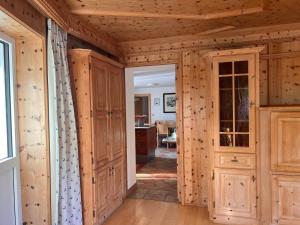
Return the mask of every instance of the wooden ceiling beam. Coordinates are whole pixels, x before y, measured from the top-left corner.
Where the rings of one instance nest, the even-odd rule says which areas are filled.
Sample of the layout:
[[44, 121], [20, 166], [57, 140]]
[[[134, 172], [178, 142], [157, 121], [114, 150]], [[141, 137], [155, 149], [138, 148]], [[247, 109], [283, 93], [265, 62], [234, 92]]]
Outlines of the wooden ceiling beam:
[[77, 15], [101, 16], [107, 16], [124, 17], [128, 17], [151, 18], [160, 18], [181, 19], [202, 20], [206, 20], [222, 18], [237, 16], [248, 14], [259, 13], [264, 11], [263, 6], [259, 6], [257, 7], [240, 9], [234, 10], [230, 10], [222, 12], [212, 13], [199, 15], [195, 14], [169, 14], [157, 13], [141, 12], [137, 12], [115, 11], [102, 11], [99, 9], [75, 9], [71, 10], [72, 14]]
[[33, 32], [39, 35], [40, 36], [45, 37], [46, 34], [45, 29], [45, 20], [44, 16], [40, 13], [26, 1], [20, 0], [9, 0], [11, 1], [4, 0], [0, 0], [0, 10], [4, 12], [6, 14], [13, 18], [21, 24]]
[[[265, 40], [273, 39], [274, 40], [287, 39], [296, 37], [300, 37], [300, 23], [291, 23], [293, 24], [275, 25], [252, 28], [248, 28], [231, 30], [212, 34], [211, 33], [203, 34], [200, 33], [196, 35], [184, 35], [165, 38], [150, 39], [146, 40], [135, 41], [121, 42], [119, 43], [125, 55], [132, 55], [154, 51], [155, 48], [158, 51], [169, 50], [171, 49], [175, 51], [184, 47], [188, 48], [191, 47], [202, 46], [207, 47], [207, 45], [217, 45], [237, 43], [258, 41], [262, 42]], [[165, 49], [161, 47], [165, 45]]]
[[85, 41], [90, 43], [114, 56], [118, 57], [122, 57], [121, 51], [116, 40], [109, 35], [103, 32], [101, 32], [92, 27], [88, 24], [72, 14], [70, 10], [64, 1], [58, 0], [60, 1], [48, 0], [28, 0], [35, 6], [48, 17], [52, 19], [57, 23], [67, 32]]

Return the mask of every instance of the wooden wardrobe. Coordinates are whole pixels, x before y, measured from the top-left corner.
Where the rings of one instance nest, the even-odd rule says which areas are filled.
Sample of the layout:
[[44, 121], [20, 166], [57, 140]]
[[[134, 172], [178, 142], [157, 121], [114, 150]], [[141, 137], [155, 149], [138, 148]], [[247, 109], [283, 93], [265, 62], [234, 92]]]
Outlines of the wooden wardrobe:
[[124, 69], [122, 65], [108, 58], [89, 50], [77, 49], [69, 50], [69, 57], [70, 69], [73, 91], [75, 99], [74, 102], [78, 129], [81, 177], [82, 194], [84, 221], [84, 225], [97, 225], [103, 223], [110, 214], [122, 203], [125, 193], [125, 112], [125, 105]]

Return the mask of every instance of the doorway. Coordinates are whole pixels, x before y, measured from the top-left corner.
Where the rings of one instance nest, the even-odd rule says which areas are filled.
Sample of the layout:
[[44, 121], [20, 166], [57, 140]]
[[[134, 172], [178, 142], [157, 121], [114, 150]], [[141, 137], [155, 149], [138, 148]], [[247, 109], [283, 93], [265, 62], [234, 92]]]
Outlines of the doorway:
[[130, 68], [126, 69], [126, 108], [127, 142], [127, 162], [129, 198], [143, 199], [172, 202], [178, 202], [177, 189], [177, 167], [176, 124], [176, 69], [175, 65], [163, 65], [159, 66], [153, 66]]

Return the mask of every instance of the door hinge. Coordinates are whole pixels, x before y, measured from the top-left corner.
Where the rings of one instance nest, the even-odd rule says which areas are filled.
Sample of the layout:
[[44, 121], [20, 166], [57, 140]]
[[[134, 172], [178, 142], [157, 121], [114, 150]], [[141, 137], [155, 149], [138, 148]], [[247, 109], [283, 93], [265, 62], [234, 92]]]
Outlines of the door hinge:
[[214, 139], [212, 139], [212, 146], [214, 146]]
[[94, 158], [92, 156], [91, 160], [92, 166], [94, 163]]
[[215, 172], [213, 170], [212, 179], [213, 181], [215, 178]]
[[95, 218], [96, 214], [95, 209], [93, 209], [93, 218]]
[[96, 178], [92, 177], [92, 184], [95, 184], [95, 179]]
[[90, 117], [93, 117], [93, 111], [91, 109], [90, 113]]
[[212, 110], [214, 107], [214, 102], [212, 100], [211, 106], [212, 104]]
[[215, 208], [215, 201], [213, 201], [213, 208]]
[[252, 181], [255, 182], [256, 180], [255, 176], [253, 175], [252, 177]]

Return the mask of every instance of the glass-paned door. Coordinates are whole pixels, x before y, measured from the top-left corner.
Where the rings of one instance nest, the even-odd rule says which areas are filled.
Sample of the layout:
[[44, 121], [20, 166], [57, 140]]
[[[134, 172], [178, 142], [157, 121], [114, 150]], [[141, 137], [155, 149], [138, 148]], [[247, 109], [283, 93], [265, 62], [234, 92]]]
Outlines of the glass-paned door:
[[250, 149], [253, 136], [254, 126], [252, 122], [254, 115], [254, 111], [251, 107], [254, 105], [255, 97], [251, 88], [255, 83], [253, 74], [254, 72], [252, 65], [253, 61], [251, 57], [244, 56], [240, 57], [225, 57], [223, 61], [221, 56], [215, 64], [214, 71], [214, 80], [216, 89], [215, 98], [218, 110], [217, 115], [216, 125], [218, 132], [217, 136], [218, 146], [223, 147], [223, 150], [235, 148], [239, 150]]

